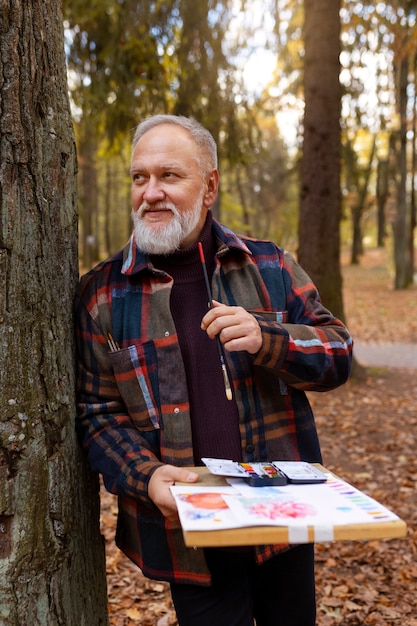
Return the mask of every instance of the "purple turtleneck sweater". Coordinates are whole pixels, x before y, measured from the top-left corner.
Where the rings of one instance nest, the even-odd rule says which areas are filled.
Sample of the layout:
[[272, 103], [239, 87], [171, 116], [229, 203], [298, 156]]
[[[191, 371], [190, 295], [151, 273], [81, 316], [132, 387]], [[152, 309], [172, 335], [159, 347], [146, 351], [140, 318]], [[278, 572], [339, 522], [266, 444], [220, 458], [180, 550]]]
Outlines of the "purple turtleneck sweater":
[[[174, 278], [170, 304], [186, 372], [192, 425], [194, 459], [195, 465], [201, 465], [201, 457], [211, 457], [232, 459], [238, 461], [242, 459], [237, 407], [234, 399], [230, 401], [226, 399], [223, 377], [216, 342], [210, 339], [200, 326], [202, 318], [208, 310], [208, 300], [205, 282], [197, 244], [167, 256], [152, 255], [151, 260], [155, 267], [165, 271]], [[209, 210], [205, 225], [199, 239], [202, 243], [209, 277], [211, 278], [215, 264], [215, 249], [212, 232], [212, 216]]]

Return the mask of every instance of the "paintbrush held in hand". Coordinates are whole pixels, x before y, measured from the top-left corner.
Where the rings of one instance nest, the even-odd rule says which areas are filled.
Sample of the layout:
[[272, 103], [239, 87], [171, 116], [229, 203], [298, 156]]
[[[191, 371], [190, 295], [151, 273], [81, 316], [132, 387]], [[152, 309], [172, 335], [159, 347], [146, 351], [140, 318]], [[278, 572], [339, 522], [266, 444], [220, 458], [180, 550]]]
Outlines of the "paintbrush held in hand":
[[[226, 396], [228, 400], [232, 400], [232, 391], [225, 363], [224, 353], [223, 350], [223, 346], [218, 335], [216, 335], [216, 339], [221, 367], [223, 375]], [[198, 247], [207, 291], [209, 306], [211, 308], [213, 308], [213, 303], [210, 285], [208, 277], [203, 248], [201, 242], [198, 242]]]

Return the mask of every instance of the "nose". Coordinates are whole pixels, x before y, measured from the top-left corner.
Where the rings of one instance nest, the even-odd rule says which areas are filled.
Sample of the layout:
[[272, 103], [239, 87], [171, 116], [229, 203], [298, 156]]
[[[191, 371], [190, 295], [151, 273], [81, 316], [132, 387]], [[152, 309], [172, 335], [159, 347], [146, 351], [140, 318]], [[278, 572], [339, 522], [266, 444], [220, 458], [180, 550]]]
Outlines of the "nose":
[[165, 199], [165, 193], [162, 187], [161, 181], [157, 177], [151, 176], [148, 181], [145, 188], [143, 195], [143, 199], [149, 203], [153, 203]]

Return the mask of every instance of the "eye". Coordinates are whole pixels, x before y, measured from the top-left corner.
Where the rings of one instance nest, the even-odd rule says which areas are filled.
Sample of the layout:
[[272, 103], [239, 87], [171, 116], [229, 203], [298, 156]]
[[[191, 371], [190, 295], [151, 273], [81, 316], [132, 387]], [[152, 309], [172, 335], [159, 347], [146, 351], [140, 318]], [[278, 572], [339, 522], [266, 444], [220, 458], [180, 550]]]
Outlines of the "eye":
[[145, 178], [141, 173], [137, 172], [133, 173], [132, 174], [131, 179], [132, 177], [132, 182], [139, 184], [144, 182]]

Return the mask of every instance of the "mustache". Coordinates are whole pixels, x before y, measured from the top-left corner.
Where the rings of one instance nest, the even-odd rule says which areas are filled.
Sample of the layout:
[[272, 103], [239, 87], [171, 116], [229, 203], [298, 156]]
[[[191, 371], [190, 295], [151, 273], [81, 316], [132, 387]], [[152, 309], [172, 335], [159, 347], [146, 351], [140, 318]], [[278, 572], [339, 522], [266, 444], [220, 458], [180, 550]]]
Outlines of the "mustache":
[[153, 210], [169, 210], [177, 217], [179, 217], [179, 212], [175, 204], [171, 202], [160, 201], [156, 203], [149, 204], [147, 201], [143, 201], [136, 212], [136, 214], [140, 219], [146, 211]]

